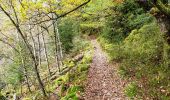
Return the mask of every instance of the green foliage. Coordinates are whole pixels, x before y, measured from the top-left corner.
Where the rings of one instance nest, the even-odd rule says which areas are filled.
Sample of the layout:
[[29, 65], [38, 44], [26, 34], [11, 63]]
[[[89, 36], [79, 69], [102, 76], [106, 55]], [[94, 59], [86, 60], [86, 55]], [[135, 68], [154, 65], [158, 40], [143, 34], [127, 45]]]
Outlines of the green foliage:
[[66, 96], [61, 98], [60, 100], [78, 100], [78, 96], [77, 98], [75, 93], [72, 93]]
[[133, 14], [128, 17], [128, 24], [129, 30], [138, 29], [143, 26], [143, 25], [148, 24], [154, 21], [154, 17], [147, 13], [145, 13], [141, 14], [137, 15], [137, 16]]
[[[85, 48], [83, 48], [83, 52], [84, 56], [82, 60], [78, 62], [75, 62], [75, 63], [71, 60], [73, 59], [69, 59], [65, 61], [64, 62], [64, 66], [68, 66], [65, 68], [71, 68], [69, 72], [65, 73], [67, 74], [61, 76], [57, 78], [52, 86], [52, 91], [55, 91], [55, 88], [58, 87], [60, 87], [59, 92], [57, 93], [61, 98], [59, 99], [64, 100], [77, 100], [79, 99], [79, 95], [82, 95], [82, 92], [84, 92], [84, 84], [85, 86], [84, 82], [86, 79], [89, 66], [90, 62], [91, 64], [92, 58], [92, 52], [93, 54], [92, 50], [88, 51], [90, 50], [88, 49], [92, 47], [89, 45]], [[73, 62], [74, 64], [72, 64]], [[55, 87], [53, 87], [54, 85]]]
[[89, 67], [89, 65], [85, 64], [80, 64], [78, 67], [78, 72], [80, 72], [87, 71]]
[[110, 61], [111, 60], [117, 60], [118, 61], [122, 59], [122, 54], [121, 56], [122, 50], [123, 49], [119, 44], [121, 43], [117, 43], [113, 44], [111, 43], [106, 39], [102, 37], [100, 37], [99, 40], [101, 45], [104, 50], [108, 53]]
[[132, 83], [128, 84], [128, 85], [125, 90], [125, 93], [128, 97], [133, 98], [137, 95], [137, 91], [138, 89], [136, 83]]
[[[121, 54], [124, 56], [124, 60], [123, 58], [121, 69], [123, 73], [127, 75], [133, 77], [131, 76], [135, 76], [136, 80], [138, 80], [140, 84], [145, 85], [143, 86], [149, 85], [146, 87], [150, 89], [147, 90], [140, 88], [140, 89], [146, 93], [151, 97], [155, 97], [160, 94], [159, 90], [159, 86], [163, 86], [167, 87], [168, 85], [168, 76], [167, 76], [169, 72], [164, 64], [167, 62], [164, 58], [166, 54], [164, 55], [163, 56], [164, 49], [164, 45], [165, 45], [162, 33], [161, 33], [157, 24], [153, 23], [151, 24], [145, 25], [138, 30], [133, 30], [130, 34], [124, 41], [122, 45], [123, 49], [124, 48]], [[143, 80], [144, 76], [146, 78], [145, 80], [149, 80], [144, 83], [140, 83], [141, 81], [145, 81]], [[159, 100], [161, 97], [162, 96], [158, 96]]]
[[162, 51], [163, 43], [163, 38], [158, 26], [154, 23], [146, 25], [145, 25], [141, 28], [138, 30], [133, 30], [129, 35], [124, 41], [123, 43], [124, 53], [126, 55], [132, 59], [132, 58], [137, 60], [138, 58], [140, 62], [141, 61], [142, 61], [146, 63], [150, 63], [150, 61], [155, 62], [155, 63], [160, 60], [162, 59], [159, 59], [163, 56], [161, 55]]
[[133, 29], [138, 29], [144, 25], [148, 23], [149, 23], [153, 22], [154, 18], [149, 14], [143, 12], [145, 11], [133, 0], [126, 0], [121, 4], [117, 5], [112, 9], [113, 11], [112, 15], [108, 18], [105, 24], [105, 26], [102, 33], [102, 37], [108, 38], [107, 39], [111, 42], [118, 42], [118, 43], [124, 40], [129, 34]]
[[87, 65], [91, 63], [89, 62], [92, 62], [92, 54], [91, 56], [92, 52], [93, 51], [87, 51], [85, 54], [83, 60], [82, 58], [82, 63]]
[[90, 46], [89, 44], [91, 43], [85, 39], [81, 39], [83, 38], [79, 36], [76, 37], [75, 37], [73, 41], [74, 47], [71, 51], [72, 54], [75, 55], [81, 52], [85, 49]]
[[89, 28], [94, 28], [95, 29], [99, 28], [103, 26], [101, 23], [93, 22], [94, 23], [88, 22], [90, 23], [86, 23], [80, 24], [80, 28], [81, 27], [87, 30], [89, 29], [90, 30]]
[[99, 35], [104, 26], [105, 17], [108, 13], [109, 16], [110, 10], [107, 9], [113, 6], [113, 2], [109, 0], [95, 0], [91, 2], [87, 5], [89, 6], [83, 9], [83, 11], [82, 16], [81, 14], [82, 19], [81, 17], [80, 31], [85, 34], [90, 35]]
[[61, 36], [61, 39], [62, 45], [66, 54], [67, 53], [73, 48], [73, 40], [75, 35], [78, 35], [78, 31], [79, 25], [78, 27], [79, 23], [75, 20], [74, 20], [71, 18], [67, 18], [62, 20], [61, 21], [59, 25], [59, 32]]
[[65, 75], [61, 76], [55, 80], [55, 85], [59, 85], [58, 86], [67, 82], [69, 82], [69, 73], [68, 73]]
[[77, 96], [77, 92], [82, 91], [82, 87], [80, 86], [71, 86], [67, 91], [67, 95], [66, 96], [61, 98], [61, 100], [71, 100], [69, 99], [74, 100], [79, 100]]
[[0, 100], [6, 100], [5, 96], [2, 95], [1, 90], [0, 88]]
[[86, 23], [88, 22], [80, 24], [80, 28], [82, 33], [89, 35], [98, 35], [102, 28], [103, 28], [103, 24], [99, 22], [92, 22], [94, 23], [90, 22]]
[[[103, 48], [109, 55], [111, 60], [115, 60], [120, 62], [120, 68], [119, 73], [124, 77], [128, 78], [133, 81], [137, 81], [134, 83], [127, 86], [125, 93], [130, 97], [139, 97], [143, 98], [148, 97], [151, 99], [157, 99], [164, 100], [169, 99], [168, 95], [170, 91], [169, 88], [169, 73], [170, 73], [169, 69], [170, 61], [169, 63], [170, 46], [165, 42], [164, 35], [160, 30], [160, 28], [155, 18], [150, 14], [146, 12], [137, 4], [136, 4], [134, 0], [125, 0], [124, 2], [115, 6], [112, 15], [108, 18], [102, 33], [99, 40]], [[139, 84], [142, 86], [138, 87], [134, 84]]]
[[[31, 59], [29, 55], [27, 47], [26, 47], [22, 41], [18, 41], [16, 44], [16, 48], [21, 52], [19, 53], [15, 51], [14, 52], [14, 56], [13, 58], [14, 62], [8, 62], [8, 64], [3, 65], [5, 66], [4, 70], [7, 72], [5, 73], [7, 78], [4, 79], [5, 82], [9, 84], [12, 84], [16, 89], [16, 86], [22, 82], [23, 80], [24, 82], [24, 70], [23, 66], [24, 67], [28, 70], [27, 71], [29, 70], [30, 72], [30, 68], [28, 66], [32, 65], [32, 62], [29, 60]], [[25, 66], [22, 65], [25, 64]], [[23, 59], [23, 63], [22, 61]]]
[[6, 82], [15, 86], [20, 83], [20, 82], [23, 78], [23, 72], [22, 74], [20, 65], [12, 64], [11, 64], [7, 71], [7, 72], [11, 74], [7, 74], [8, 79], [7, 77]]
[[[147, 86], [148, 90], [145, 90], [145, 88], [137, 88], [141, 90], [145, 93], [141, 95], [147, 95], [150, 97], [154, 96], [159, 95], [158, 88], [160, 86], [168, 86], [168, 76], [169, 71], [168, 71], [166, 66], [164, 65], [170, 61], [167, 61], [167, 56], [166, 52], [167, 48], [165, 45], [163, 35], [160, 31], [159, 27], [156, 23], [152, 22], [154, 23], [144, 25], [139, 29], [134, 30], [126, 37], [122, 43], [116, 44], [111, 44], [103, 39], [104, 40], [100, 39], [100, 42], [102, 42], [105, 50], [107, 51], [111, 58], [111, 60], [116, 60], [121, 61], [120, 71], [118, 72], [124, 77], [134, 77], [135, 75], [135, 79], [138, 80], [139, 84], [142, 84], [144, 87]], [[143, 83], [140, 82], [145, 80], [142, 79], [145, 77], [147, 81]], [[131, 97], [133, 95], [129, 93], [128, 95]], [[155, 90], [156, 86], [158, 90]], [[158, 92], [153, 92], [153, 91], [157, 91]], [[158, 97], [161, 98], [161, 96]]]
[[143, 12], [144, 12], [142, 8], [141, 9], [139, 5], [138, 4], [138, 2], [137, 4], [135, 0], [124, 0], [124, 2], [115, 6], [114, 9], [118, 11], [123, 14], [139, 14]]
[[109, 0], [97, 0], [93, 1], [87, 5], [89, 6], [84, 9], [87, 13], [101, 13], [102, 10], [103, 12], [103, 10], [108, 8], [109, 7], [113, 6], [113, 2]]

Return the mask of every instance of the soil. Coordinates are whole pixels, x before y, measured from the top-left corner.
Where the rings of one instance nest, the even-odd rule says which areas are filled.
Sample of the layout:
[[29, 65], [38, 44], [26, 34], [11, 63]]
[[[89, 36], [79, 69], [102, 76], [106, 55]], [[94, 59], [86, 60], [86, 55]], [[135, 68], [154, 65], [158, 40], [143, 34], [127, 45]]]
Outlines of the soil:
[[125, 83], [120, 77], [117, 72], [118, 64], [116, 63], [113, 64], [109, 63], [107, 55], [103, 52], [99, 44], [96, 39], [91, 40], [91, 42], [94, 47], [94, 53], [93, 60], [88, 73], [87, 83], [85, 89], [84, 99], [87, 100], [128, 100], [128, 98], [124, 95], [123, 90]]

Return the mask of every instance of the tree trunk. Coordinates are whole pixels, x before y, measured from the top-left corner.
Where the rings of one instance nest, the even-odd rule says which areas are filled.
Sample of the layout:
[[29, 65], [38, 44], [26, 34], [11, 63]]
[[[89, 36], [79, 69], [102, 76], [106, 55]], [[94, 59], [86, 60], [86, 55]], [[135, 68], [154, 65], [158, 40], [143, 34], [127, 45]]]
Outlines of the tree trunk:
[[60, 66], [60, 64], [58, 52], [59, 48], [58, 50], [57, 36], [56, 32], [55, 21], [53, 21], [53, 26], [54, 36], [55, 42], [54, 40], [55, 46], [55, 51], [56, 57], [55, 55], [56, 58], [56, 62], [58, 67], [59, 73], [61, 71]]
[[36, 49], [35, 40], [32, 34], [31, 27], [29, 24], [29, 32], [33, 43], [32, 47], [33, 45], [33, 53], [35, 57], [35, 58], [37, 62], [37, 56]]
[[26, 68], [25, 63], [23, 59], [23, 57], [21, 57], [21, 60], [24, 71], [24, 76], [26, 81], [27, 87], [30, 93], [32, 92], [30, 86], [28, 76], [28, 72]]
[[28, 74], [26, 73], [28, 73], [26, 68], [24, 68], [25, 76], [27, 87], [30, 93], [32, 92], [30, 86], [28, 78]]
[[42, 37], [44, 49], [45, 58], [47, 63], [47, 67], [49, 74], [49, 76], [51, 76], [51, 72], [49, 64], [48, 54], [46, 46], [45, 41], [44, 33], [42, 31]]
[[15, 22], [11, 16], [1, 5], [0, 3], [0, 8], [4, 13], [10, 20], [21, 36], [30, 53], [30, 55], [33, 61], [34, 65], [34, 70], [36, 74], [37, 80], [38, 78], [39, 85], [41, 89], [44, 96], [47, 97], [47, 94], [46, 94], [44, 86], [39, 74], [38, 65], [36, 61], [36, 59], [33, 52], [32, 51], [32, 50], [29, 44], [21, 30], [19, 25], [20, 24], [16, 23]]
[[59, 30], [58, 27], [58, 23], [57, 22], [59, 21], [56, 21], [56, 25], [55, 23], [56, 29], [56, 34], [58, 45], [58, 50], [59, 48], [58, 53], [60, 61], [60, 65], [62, 66], [63, 65], [62, 62], [63, 57], [62, 46], [61, 47], [62, 44], [60, 38]]
[[37, 38], [38, 42], [38, 64], [40, 68], [41, 66], [41, 45], [40, 40], [39, 27], [37, 25], [38, 34]]
[[[54, 34], [55, 40], [55, 50], [56, 48], [55, 52], [56, 50], [55, 54], [56, 52], [56, 56], [58, 63], [59, 68], [60, 67], [64, 64], [62, 63], [63, 55], [62, 48], [61, 43], [62, 45], [60, 38], [58, 27], [58, 23], [57, 22], [59, 21], [55, 20], [57, 21], [53, 21]], [[53, 17], [57, 17], [57, 15], [55, 14], [53, 15], [51, 16]]]
[[[25, 62], [26, 59], [25, 58], [22, 54], [22, 49], [20, 45], [19, 48], [19, 54], [21, 62], [21, 63], [23, 70], [24, 76], [26, 81], [27, 87], [30, 93], [31, 93], [31, 90], [28, 77], [28, 73]], [[18, 35], [17, 33], [18, 43], [20, 40], [19, 33]], [[22, 92], [22, 81], [21, 83], [21, 94]]]

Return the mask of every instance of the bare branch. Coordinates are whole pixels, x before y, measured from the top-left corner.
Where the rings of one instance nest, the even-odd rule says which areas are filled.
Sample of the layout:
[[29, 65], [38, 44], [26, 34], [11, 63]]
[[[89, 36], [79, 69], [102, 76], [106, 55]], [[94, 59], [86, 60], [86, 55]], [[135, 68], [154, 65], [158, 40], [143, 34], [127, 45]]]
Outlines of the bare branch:
[[75, 8], [67, 12], [56, 17], [57, 18], [52, 18], [38, 22], [39, 23], [34, 23], [36, 24], [40, 24], [48, 21], [55, 20], [60, 19], [58, 18], [64, 17], [69, 14], [75, 11], [85, 5], [89, 3], [91, 0], [87, 0], [89, 1], [83, 3]]
[[6, 41], [2, 39], [0, 39], [0, 41], [1, 41], [5, 44], [6, 44], [12, 48], [18, 53], [19, 53], [19, 50], [15, 48], [16, 47]]
[[0, 54], [0, 57], [6, 58], [12, 60], [10, 61], [17, 62], [12, 58], [11, 58], [8, 56], [4, 54]]

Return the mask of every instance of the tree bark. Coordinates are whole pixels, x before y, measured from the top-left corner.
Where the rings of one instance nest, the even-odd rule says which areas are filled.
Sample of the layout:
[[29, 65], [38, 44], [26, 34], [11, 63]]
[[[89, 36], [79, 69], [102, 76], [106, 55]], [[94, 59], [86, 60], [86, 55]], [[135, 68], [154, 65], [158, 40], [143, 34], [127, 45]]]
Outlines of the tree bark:
[[38, 37], [37, 35], [38, 45], [38, 64], [40, 68], [41, 66], [41, 45], [40, 40], [39, 27], [37, 25]]
[[58, 52], [60, 60], [60, 65], [62, 66], [63, 65], [62, 62], [63, 57], [62, 44], [60, 38], [59, 30], [58, 27], [58, 23], [57, 22], [59, 21], [56, 21], [56, 25], [55, 23], [56, 29], [56, 33], [58, 45], [58, 50], [59, 48]]
[[19, 24], [15, 23], [15, 22], [12, 18], [10, 14], [1, 6], [1, 5], [0, 3], [0, 8], [3, 12], [9, 19], [17, 30], [21, 36], [30, 53], [30, 55], [33, 61], [34, 65], [34, 70], [36, 74], [37, 79], [39, 83], [39, 85], [41, 89], [44, 96], [47, 97], [47, 95], [45, 91], [45, 89], [43, 83], [39, 74], [38, 65], [36, 61], [36, 59], [28, 42], [21, 30]]
[[[28, 73], [25, 63], [24, 58], [21, 53], [21, 51], [20, 49], [20, 54], [21, 62], [24, 72], [24, 76], [26, 81], [27, 87], [30, 93], [31, 93], [31, 90], [28, 77]], [[21, 84], [21, 86], [22, 86], [22, 85]]]
[[35, 57], [36, 62], [37, 61], [37, 57], [36, 48], [35, 40], [32, 33], [30, 24], [29, 27], [29, 31], [33, 44], [32, 42], [33, 49], [33, 53]]
[[25, 65], [23, 65], [24, 67], [24, 74], [27, 86], [28, 89], [30, 93], [32, 92], [30, 86], [28, 77], [28, 73]]
[[61, 71], [60, 66], [60, 64], [58, 52], [59, 48], [58, 50], [57, 36], [56, 31], [55, 21], [53, 21], [53, 27], [54, 37], [55, 51], [56, 56], [54, 57], [56, 57], [56, 61], [59, 72]]
[[50, 76], [51, 76], [51, 72], [49, 64], [48, 54], [47, 49], [45, 42], [45, 37], [43, 31], [42, 33], [42, 37], [44, 49], [45, 58], [47, 63], [47, 67], [49, 75]]

